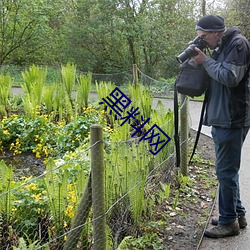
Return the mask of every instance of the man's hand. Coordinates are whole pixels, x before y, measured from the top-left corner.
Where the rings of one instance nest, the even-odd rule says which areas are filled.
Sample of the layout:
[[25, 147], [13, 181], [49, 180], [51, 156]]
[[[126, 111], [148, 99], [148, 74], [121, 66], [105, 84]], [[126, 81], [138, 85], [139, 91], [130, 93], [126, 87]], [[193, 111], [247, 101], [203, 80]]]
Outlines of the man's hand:
[[203, 64], [203, 63], [207, 56], [198, 48], [196, 46], [195, 49], [198, 54], [197, 56], [191, 57], [194, 59], [197, 64]]

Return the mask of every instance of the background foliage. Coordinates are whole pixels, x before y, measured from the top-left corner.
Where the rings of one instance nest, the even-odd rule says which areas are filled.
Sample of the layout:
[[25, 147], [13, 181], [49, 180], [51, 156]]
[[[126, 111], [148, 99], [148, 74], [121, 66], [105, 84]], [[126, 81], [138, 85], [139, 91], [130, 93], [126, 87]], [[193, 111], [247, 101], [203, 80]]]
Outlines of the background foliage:
[[214, 13], [224, 16], [227, 26], [239, 25], [245, 35], [249, 38], [250, 34], [249, 27], [249, 2], [245, 0], [234, 1], [230, 0], [219, 1], [209, 0], [190, 0], [186, 1], [178, 0], [35, 0], [31, 1], [25, 0], [17, 0], [13, 1], [0, 1], [0, 30], [1, 34], [0, 41], [0, 65], [14, 64], [20, 66], [35, 64], [48, 65], [60, 65], [69, 62], [76, 64], [81, 71], [102, 73], [119, 72], [130, 69], [132, 64], [137, 64], [144, 73], [155, 78], [163, 77], [168, 78], [175, 76], [178, 70], [178, 64], [175, 59], [176, 55], [180, 53], [195, 36], [194, 26], [198, 18], [203, 15]]

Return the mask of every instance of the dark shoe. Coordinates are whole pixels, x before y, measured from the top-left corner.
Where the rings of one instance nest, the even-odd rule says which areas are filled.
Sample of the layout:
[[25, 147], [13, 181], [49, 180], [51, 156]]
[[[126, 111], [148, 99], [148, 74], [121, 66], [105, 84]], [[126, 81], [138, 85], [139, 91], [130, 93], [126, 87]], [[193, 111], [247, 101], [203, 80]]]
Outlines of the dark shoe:
[[243, 214], [244, 215], [240, 215], [238, 218], [239, 227], [242, 229], [244, 229], [247, 225], [247, 223], [245, 215]]
[[[241, 214], [238, 218], [238, 221], [240, 229], [244, 229], [247, 225], [247, 223], [246, 218], [244, 213], [242, 216]], [[211, 224], [216, 226], [217, 224], [218, 226], [218, 219], [216, 218], [212, 218], [211, 220]]]
[[239, 235], [239, 233], [240, 231], [238, 222], [233, 222], [235, 223], [223, 225], [221, 224], [218, 225], [206, 230], [205, 231], [204, 235], [210, 238], [221, 238], [230, 236], [234, 236]]

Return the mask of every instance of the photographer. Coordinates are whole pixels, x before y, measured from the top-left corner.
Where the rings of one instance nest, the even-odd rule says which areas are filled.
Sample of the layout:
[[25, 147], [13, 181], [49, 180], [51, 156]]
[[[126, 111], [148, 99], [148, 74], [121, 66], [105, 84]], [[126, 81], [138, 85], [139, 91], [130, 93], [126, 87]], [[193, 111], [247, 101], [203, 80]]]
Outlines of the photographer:
[[216, 172], [219, 183], [219, 218], [212, 219], [213, 227], [204, 231], [207, 237], [217, 238], [238, 235], [241, 228], [245, 228], [247, 224], [245, 216], [246, 211], [242, 204], [240, 199], [239, 182], [239, 174], [242, 146], [249, 129], [250, 123], [250, 79], [249, 75], [250, 53], [250, 49], [248, 41], [241, 34], [240, 30], [235, 26], [225, 31], [224, 19], [219, 16], [209, 15], [201, 18], [198, 22], [195, 28], [197, 35], [205, 40], [208, 46], [213, 52], [211, 57], [204, 54], [199, 48], [194, 48], [199, 55], [191, 57], [199, 64], [203, 64], [204, 67], [211, 79], [209, 85], [206, 112], [203, 123], [208, 126], [212, 126], [212, 135], [215, 146], [216, 158]]

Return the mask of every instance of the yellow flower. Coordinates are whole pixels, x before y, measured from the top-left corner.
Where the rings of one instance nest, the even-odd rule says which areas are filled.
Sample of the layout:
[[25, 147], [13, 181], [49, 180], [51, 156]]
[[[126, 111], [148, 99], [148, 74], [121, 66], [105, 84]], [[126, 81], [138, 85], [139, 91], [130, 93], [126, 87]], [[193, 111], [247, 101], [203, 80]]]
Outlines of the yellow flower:
[[72, 195], [71, 199], [72, 203], [76, 203], [76, 196], [74, 195]]
[[4, 130], [3, 133], [5, 135], [9, 135], [10, 134], [8, 130]]
[[38, 152], [36, 152], [36, 158], [40, 159], [41, 157], [40, 153]]
[[65, 215], [70, 216], [68, 217], [72, 218], [74, 217], [73, 206], [72, 205], [68, 205], [66, 209], [66, 211], [64, 211]]
[[41, 199], [41, 193], [37, 194], [35, 196], [35, 194], [31, 196], [37, 201], [40, 201]]
[[26, 189], [29, 191], [33, 191], [37, 190], [37, 185], [33, 183], [30, 183], [30, 184], [26, 186]]

